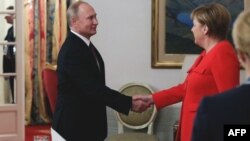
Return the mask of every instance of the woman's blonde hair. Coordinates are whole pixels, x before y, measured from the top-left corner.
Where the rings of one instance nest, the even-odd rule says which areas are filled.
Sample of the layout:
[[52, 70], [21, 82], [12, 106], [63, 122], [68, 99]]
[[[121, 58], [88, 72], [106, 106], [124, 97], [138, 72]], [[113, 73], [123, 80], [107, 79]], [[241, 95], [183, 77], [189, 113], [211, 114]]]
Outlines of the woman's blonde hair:
[[197, 19], [197, 21], [203, 25], [205, 25], [207, 26], [209, 30], [208, 32], [210, 36], [213, 36], [218, 38], [221, 39], [221, 40], [226, 38], [228, 32], [229, 26], [231, 20], [231, 16], [229, 12], [222, 4], [216, 3], [210, 3], [212, 4], [208, 4], [202, 5], [194, 9], [191, 14], [191, 19]]
[[240, 51], [248, 54], [249, 57], [250, 55], [250, 11], [242, 11], [238, 16], [233, 26], [233, 30], [232, 33], [233, 39], [235, 46], [236, 49]]

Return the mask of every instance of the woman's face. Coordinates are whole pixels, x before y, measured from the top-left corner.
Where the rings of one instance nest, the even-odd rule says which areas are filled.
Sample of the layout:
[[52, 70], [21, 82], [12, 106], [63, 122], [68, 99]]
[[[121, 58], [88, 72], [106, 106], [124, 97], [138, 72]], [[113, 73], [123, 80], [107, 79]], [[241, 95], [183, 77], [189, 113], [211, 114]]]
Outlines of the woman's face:
[[205, 30], [205, 25], [202, 25], [202, 24], [198, 22], [196, 18], [194, 18], [193, 21], [193, 26], [191, 30], [193, 34], [194, 38], [194, 43], [199, 46], [202, 47], [203, 41], [204, 41], [205, 33], [206, 33]]

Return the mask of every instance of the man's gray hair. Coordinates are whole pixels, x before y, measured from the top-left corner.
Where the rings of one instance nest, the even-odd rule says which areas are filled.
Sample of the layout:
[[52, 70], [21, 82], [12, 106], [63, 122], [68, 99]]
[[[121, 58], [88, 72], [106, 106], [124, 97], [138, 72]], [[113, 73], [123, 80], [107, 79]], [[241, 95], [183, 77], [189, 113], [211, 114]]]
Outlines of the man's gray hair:
[[67, 19], [68, 25], [70, 25], [72, 17], [77, 17], [78, 16], [79, 6], [82, 4], [87, 4], [89, 3], [80, 0], [78, 1], [77, 1], [71, 4], [68, 9], [67, 12]]

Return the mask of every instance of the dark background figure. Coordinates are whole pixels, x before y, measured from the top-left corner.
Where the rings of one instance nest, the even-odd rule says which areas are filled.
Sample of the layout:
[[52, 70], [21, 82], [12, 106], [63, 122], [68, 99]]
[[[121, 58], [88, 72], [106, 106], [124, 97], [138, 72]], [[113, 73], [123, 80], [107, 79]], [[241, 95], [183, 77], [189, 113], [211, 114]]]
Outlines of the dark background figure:
[[[3, 64], [3, 73], [14, 73], [15, 71], [15, 50], [14, 52], [15, 46], [13, 45], [8, 45], [4, 47]], [[13, 25], [8, 29], [7, 34], [4, 39], [4, 40], [9, 42], [13, 42], [15, 41], [14, 32], [13, 22], [14, 20], [14, 14], [9, 14], [5, 16], [5, 18], [7, 23]], [[12, 102], [13, 104], [14, 102], [14, 76], [9, 76], [11, 77], [6, 78], [9, 82], [11, 90]], [[7, 6], [7, 10], [13, 10], [14, 8], [13, 6], [9, 6], [8, 8]]]

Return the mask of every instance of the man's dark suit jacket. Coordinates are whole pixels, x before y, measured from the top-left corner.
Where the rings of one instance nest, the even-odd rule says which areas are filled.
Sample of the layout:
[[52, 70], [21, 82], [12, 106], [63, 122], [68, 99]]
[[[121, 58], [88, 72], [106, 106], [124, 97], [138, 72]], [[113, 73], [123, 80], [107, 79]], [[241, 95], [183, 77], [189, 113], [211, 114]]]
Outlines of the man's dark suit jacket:
[[58, 96], [55, 111], [53, 117], [53, 123], [52, 128], [68, 141], [82, 141], [86, 140], [97, 141], [103, 141], [107, 135], [107, 126], [106, 105], [121, 113], [128, 114], [132, 104], [132, 98], [121, 94], [118, 92], [109, 88], [105, 84], [105, 78], [104, 63], [101, 56], [95, 48], [95, 53], [101, 69], [99, 69], [94, 56], [90, 49], [83, 40], [71, 32], [70, 32], [63, 45], [59, 53], [57, 65], [58, 79]]
[[203, 99], [199, 108], [197, 114], [194, 124], [192, 139], [192, 141], [222, 141], [224, 140], [224, 136], [223, 127], [225, 124], [250, 124], [250, 109], [249, 111], [250, 103], [250, 84], [243, 84], [236, 88], [225, 92], [221, 94], [212, 97], [208, 97]]
[[[11, 72], [15, 72], [15, 58], [14, 49], [14, 45], [7, 45], [7, 51], [3, 58], [3, 72], [7, 73]], [[13, 26], [11, 26], [8, 30], [4, 40], [5, 40], [9, 42], [13, 42], [15, 41], [14, 32]]]
[[[6, 54], [3, 55], [3, 72], [6, 73], [11, 73], [15, 72], [16, 66], [15, 68], [16, 64], [15, 62], [16, 62], [14, 50], [14, 45], [7, 45], [7, 50]], [[8, 30], [6, 35], [4, 39], [5, 40], [9, 42], [15, 42], [14, 31], [14, 29], [12, 25]], [[12, 75], [10, 78], [9, 76], [9, 81], [11, 90], [12, 98], [12, 103], [14, 103], [14, 78]]]

